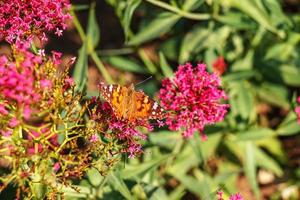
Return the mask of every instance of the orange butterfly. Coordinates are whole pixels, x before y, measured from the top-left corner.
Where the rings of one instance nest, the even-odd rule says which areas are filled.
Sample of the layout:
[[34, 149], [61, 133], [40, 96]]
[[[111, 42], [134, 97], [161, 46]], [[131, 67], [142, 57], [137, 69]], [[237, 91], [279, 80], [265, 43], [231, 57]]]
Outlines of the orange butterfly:
[[134, 85], [132, 84], [128, 87], [115, 84], [110, 85], [100, 84], [100, 91], [103, 97], [111, 106], [115, 114], [118, 119], [124, 119], [130, 122], [136, 122], [137, 120], [160, 119], [162, 119], [164, 115], [164, 109], [156, 102], [148, 96], [143, 93], [144, 92], [134, 90]]

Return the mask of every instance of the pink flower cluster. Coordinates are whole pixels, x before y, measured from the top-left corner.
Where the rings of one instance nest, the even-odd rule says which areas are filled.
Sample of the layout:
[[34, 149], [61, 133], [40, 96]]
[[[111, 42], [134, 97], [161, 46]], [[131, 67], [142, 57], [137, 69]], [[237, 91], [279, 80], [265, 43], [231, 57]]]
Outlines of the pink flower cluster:
[[59, 36], [62, 34], [62, 30], [66, 30], [66, 20], [72, 17], [66, 12], [70, 7], [69, 0], [4, 0], [0, 1], [0, 39], [5, 39], [9, 42], [12, 43], [17, 40], [26, 41], [31, 40], [34, 35], [38, 36], [42, 41], [48, 40], [45, 33], [47, 31], [54, 31], [55, 29], [55, 34]]
[[145, 140], [147, 136], [143, 134], [137, 130], [137, 126], [142, 126], [147, 128], [149, 129], [153, 128], [148, 124], [143, 123], [145, 122], [139, 122], [132, 124], [128, 123], [127, 121], [123, 121], [116, 118], [112, 109], [108, 102], [102, 102], [98, 101], [97, 104], [97, 116], [92, 116], [92, 120], [93, 119], [98, 122], [103, 122], [107, 125], [106, 136], [114, 138], [118, 141], [122, 143], [123, 142], [125, 146], [122, 150], [123, 153], [128, 153], [130, 158], [134, 157], [142, 152], [142, 147], [140, 143], [139, 144], [139, 140]]
[[[36, 78], [36, 74], [35, 67], [41, 65], [43, 61], [41, 56], [35, 55], [31, 52], [19, 49], [18, 51], [23, 51], [16, 60], [10, 60], [5, 56], [0, 56], [0, 99], [3, 99], [10, 104], [15, 103], [19, 108], [23, 110], [23, 117], [29, 119], [31, 111], [31, 105], [40, 101], [41, 95], [40, 96], [41, 91], [51, 87], [51, 81], [46, 79], [40, 79], [37, 83]], [[0, 107], [1, 114], [7, 114], [4, 104], [3, 103]]]
[[166, 124], [169, 126], [170, 130], [177, 130], [184, 129], [183, 136], [188, 137], [192, 136], [197, 131], [199, 131], [205, 140], [203, 132], [205, 125], [212, 124], [223, 120], [229, 106], [228, 104], [222, 104], [220, 101], [227, 98], [225, 92], [219, 88], [220, 86], [220, 78], [216, 73], [210, 74], [206, 71], [206, 64], [198, 64], [195, 68], [189, 63], [179, 66], [179, 67], [173, 79], [168, 78], [163, 80], [159, 96], [161, 101], [161, 105], [169, 112], [166, 119]]
[[[300, 106], [297, 106], [295, 109], [296, 115], [297, 113], [298, 124], [300, 124]], [[297, 99], [297, 103], [300, 103], [300, 95]]]

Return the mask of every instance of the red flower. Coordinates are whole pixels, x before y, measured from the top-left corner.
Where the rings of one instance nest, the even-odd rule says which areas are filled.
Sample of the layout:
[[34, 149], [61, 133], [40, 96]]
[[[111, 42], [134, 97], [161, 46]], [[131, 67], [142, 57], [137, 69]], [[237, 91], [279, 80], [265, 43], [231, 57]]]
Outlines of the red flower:
[[226, 71], [227, 65], [224, 59], [225, 58], [221, 56], [219, 57], [214, 61], [212, 65], [213, 67], [214, 72], [220, 75], [221, 75]]

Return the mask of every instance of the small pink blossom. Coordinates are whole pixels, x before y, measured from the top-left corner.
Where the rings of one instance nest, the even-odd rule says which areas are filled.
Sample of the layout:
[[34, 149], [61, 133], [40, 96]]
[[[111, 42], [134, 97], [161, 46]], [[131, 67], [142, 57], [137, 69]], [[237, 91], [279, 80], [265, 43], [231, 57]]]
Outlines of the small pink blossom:
[[218, 199], [216, 200], [223, 200], [223, 191], [219, 190], [217, 193], [217, 195]]
[[56, 29], [55, 33], [58, 37], [62, 36], [62, 33], [63, 31], [57, 28]]
[[19, 125], [20, 122], [14, 117], [15, 118], [13, 118], [10, 120], [8, 125], [12, 128], [13, 128]]
[[[230, 195], [229, 200], [244, 200], [240, 193], [238, 193], [236, 194]], [[224, 200], [223, 195], [223, 191], [219, 190], [217, 193], [217, 200]]]
[[43, 49], [39, 49], [38, 51], [38, 55], [42, 56], [43, 58], [45, 55], [45, 50]]
[[10, 137], [12, 135], [13, 131], [11, 130], [5, 130], [7, 131], [2, 130], [0, 131], [2, 135], [2, 136], [6, 137]]
[[61, 64], [61, 59], [62, 53], [60, 52], [54, 51], [50, 52], [52, 53], [52, 59], [55, 65], [57, 65]]
[[32, 111], [30, 107], [29, 106], [25, 106], [25, 107], [23, 111], [23, 117], [28, 120], [30, 118]]
[[99, 137], [98, 139], [98, 136], [95, 134], [91, 136], [90, 141], [90, 142], [94, 142], [98, 141]]
[[219, 122], [223, 120], [229, 106], [228, 104], [222, 104], [220, 101], [227, 98], [227, 97], [224, 91], [219, 88], [221, 83], [220, 78], [216, 73], [210, 74], [206, 71], [206, 64], [199, 64], [194, 68], [189, 62], [185, 65], [180, 65], [173, 79], [167, 78], [163, 80], [160, 92], [161, 105], [170, 113], [167, 114], [166, 123], [170, 130], [183, 130], [183, 137], [191, 137], [198, 130], [202, 135], [205, 126]]
[[42, 89], [51, 88], [52, 86], [52, 82], [50, 80], [44, 79], [42, 80], [40, 80], [40, 85]]
[[57, 162], [53, 165], [53, 171], [56, 173], [60, 168], [60, 164], [61, 163]]
[[238, 193], [236, 194], [234, 194], [230, 196], [229, 200], [244, 200], [242, 196]]
[[[300, 106], [297, 106], [295, 109], [296, 115], [297, 113], [297, 119], [299, 125], [300, 123]], [[300, 103], [300, 95], [297, 99], [297, 103]]]
[[7, 115], [9, 113], [5, 107], [5, 105], [4, 104], [0, 104], [0, 114], [5, 115]]
[[70, 59], [70, 63], [72, 66], [75, 62], [77, 58], [78, 57], [73, 57]]

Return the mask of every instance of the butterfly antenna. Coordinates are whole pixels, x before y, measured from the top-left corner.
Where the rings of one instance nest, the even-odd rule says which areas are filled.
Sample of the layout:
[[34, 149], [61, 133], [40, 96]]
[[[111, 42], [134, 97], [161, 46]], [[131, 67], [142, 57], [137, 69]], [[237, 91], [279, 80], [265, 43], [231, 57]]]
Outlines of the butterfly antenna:
[[136, 86], [145, 82], [149, 80], [150, 79], [152, 79], [152, 76], [149, 77], [144, 80], [140, 82], [135, 85]]

